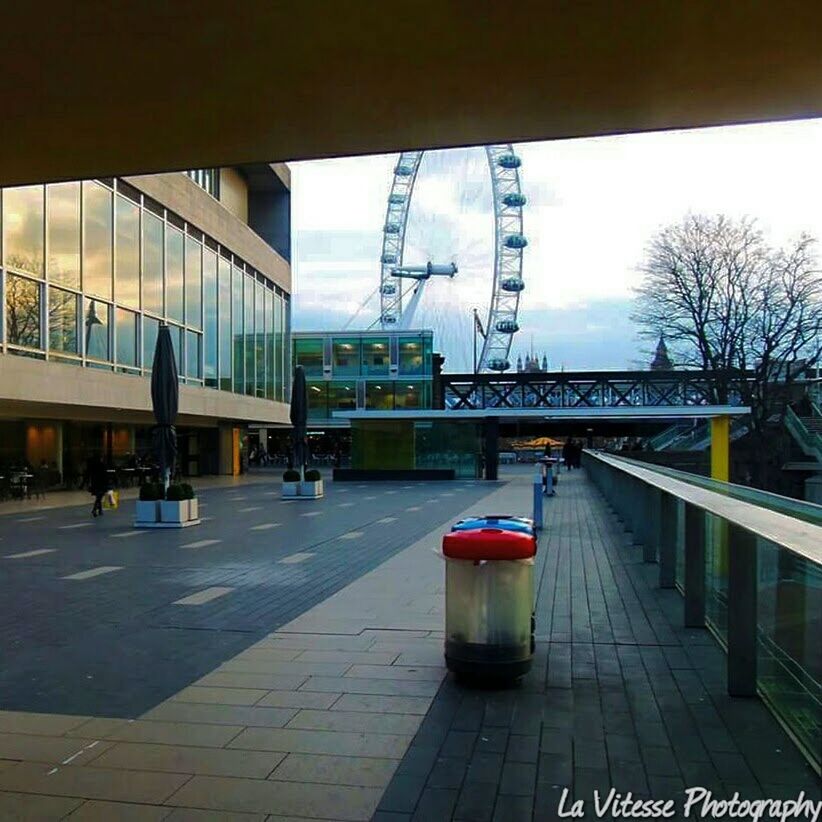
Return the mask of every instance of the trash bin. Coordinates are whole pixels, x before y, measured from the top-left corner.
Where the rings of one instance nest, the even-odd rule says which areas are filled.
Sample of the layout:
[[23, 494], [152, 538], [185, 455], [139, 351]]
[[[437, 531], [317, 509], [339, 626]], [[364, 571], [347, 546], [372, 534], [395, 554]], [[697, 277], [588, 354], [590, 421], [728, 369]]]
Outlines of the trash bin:
[[[531, 533], [495, 527], [464, 528], [448, 532], [443, 539], [443, 552], [446, 564], [446, 603], [445, 656], [447, 668], [456, 674], [497, 679], [515, 679], [530, 670], [534, 648], [533, 630], [534, 564], [537, 543], [531, 525]], [[504, 518], [513, 525], [517, 518]]]
[[452, 526], [451, 531], [472, 530], [489, 527], [530, 534], [534, 535], [534, 523], [532, 519], [507, 515], [488, 514], [460, 520]]

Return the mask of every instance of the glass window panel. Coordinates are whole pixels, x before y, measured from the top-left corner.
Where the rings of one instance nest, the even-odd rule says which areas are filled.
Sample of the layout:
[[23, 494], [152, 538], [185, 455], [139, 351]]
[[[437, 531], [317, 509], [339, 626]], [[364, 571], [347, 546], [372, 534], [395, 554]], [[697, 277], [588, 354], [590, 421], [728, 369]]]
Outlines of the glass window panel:
[[333, 356], [333, 365], [332, 372], [333, 376], [360, 376], [360, 339], [356, 337], [334, 337], [332, 346]]
[[362, 371], [363, 375], [385, 376], [389, 374], [389, 341], [387, 336], [383, 338], [369, 339], [362, 340]]
[[424, 374], [423, 359], [423, 348], [421, 336], [413, 336], [411, 337], [400, 337], [399, 342], [399, 374], [413, 376]]
[[163, 315], [163, 252], [164, 224], [160, 219], [147, 211], [143, 211], [143, 259], [142, 282], [142, 297], [143, 309], [159, 315]]
[[32, 274], [39, 277], [43, 277], [44, 239], [44, 185], [11, 188], [3, 189], [3, 222], [5, 265]]
[[308, 410], [307, 419], [328, 419], [327, 398], [327, 384], [323, 381], [307, 381]]
[[115, 257], [115, 298], [117, 302], [135, 308], [140, 308], [140, 208], [122, 195], [115, 198], [115, 226], [116, 234]]
[[173, 351], [176, 369], [179, 377], [183, 375], [183, 362], [181, 358], [182, 354], [182, 330], [180, 327], [169, 324], [169, 330]]
[[284, 330], [284, 323], [285, 319], [283, 299], [275, 295], [274, 309], [275, 355], [275, 399], [283, 401], [286, 396], [285, 382], [290, 379], [290, 334]]
[[392, 382], [387, 380], [377, 383], [372, 381], [366, 383], [366, 408], [376, 410], [394, 410], [394, 387]]
[[218, 275], [219, 283], [219, 371], [220, 389], [232, 391], [232, 347], [231, 324], [231, 268], [230, 263], [221, 257], [219, 261]]
[[244, 285], [244, 313], [245, 319], [244, 323], [245, 377], [245, 394], [253, 396], [255, 393], [255, 358], [256, 354], [255, 333], [255, 279], [246, 275], [243, 279]]
[[298, 338], [294, 340], [294, 346], [295, 366], [300, 364], [303, 368], [306, 376], [321, 376], [323, 373], [323, 340], [320, 336], [313, 338]]
[[80, 195], [81, 187], [79, 181], [47, 185], [47, 241], [48, 255], [47, 268], [49, 281], [80, 290]]
[[187, 377], [200, 379], [202, 375], [200, 364], [201, 360], [200, 356], [201, 340], [201, 335], [191, 330], [186, 331], [186, 368], [185, 372]]
[[110, 306], [99, 300], [84, 298], [84, 331], [86, 358], [109, 361], [111, 357], [109, 337], [110, 325]]
[[137, 366], [137, 313], [117, 307], [115, 311], [116, 349], [116, 357], [118, 364], [132, 367]]
[[86, 180], [83, 184], [83, 291], [111, 300], [112, 293], [112, 192], [98, 183]]
[[213, 387], [217, 387], [217, 353], [218, 349], [217, 300], [217, 259], [216, 254], [208, 249], [203, 250], [203, 260], [204, 342], [204, 373], [206, 385]]
[[143, 321], [143, 365], [144, 369], [151, 370], [153, 366], [153, 362], [159, 327], [159, 320], [144, 316]]
[[49, 350], [70, 354], [79, 354], [78, 335], [78, 295], [73, 293], [54, 288], [49, 288]]
[[274, 292], [268, 289], [264, 289], [265, 307], [265, 315], [264, 319], [265, 327], [265, 362], [266, 366], [265, 389], [265, 397], [273, 400], [275, 397], [275, 378], [276, 374], [275, 370], [274, 321], [274, 304], [275, 296]]
[[265, 325], [264, 321], [265, 309], [265, 290], [263, 284], [254, 281], [255, 291], [255, 372], [256, 396], [264, 398], [265, 394]]
[[201, 308], [202, 262], [202, 245], [192, 238], [187, 236], [185, 242], [186, 246], [185, 257], [185, 320], [187, 324], [198, 329], [202, 327]]
[[356, 410], [356, 383], [352, 381], [341, 382], [333, 381], [329, 385], [329, 416], [333, 411], [342, 410], [351, 411]]
[[170, 226], [166, 226], [166, 315], [172, 319], [183, 322], [183, 265], [184, 245], [182, 232]]
[[420, 382], [408, 383], [397, 381], [396, 386], [396, 409], [403, 409], [425, 408], [430, 406], [430, 400], [428, 399], [429, 389], [429, 383]]
[[245, 386], [244, 381], [244, 323], [243, 300], [243, 272], [235, 267], [232, 271], [232, 323], [233, 345], [233, 392], [238, 393], [244, 393]]
[[6, 280], [6, 324], [7, 342], [11, 344], [36, 348], [41, 348], [40, 333], [40, 284], [25, 278], [8, 274]]

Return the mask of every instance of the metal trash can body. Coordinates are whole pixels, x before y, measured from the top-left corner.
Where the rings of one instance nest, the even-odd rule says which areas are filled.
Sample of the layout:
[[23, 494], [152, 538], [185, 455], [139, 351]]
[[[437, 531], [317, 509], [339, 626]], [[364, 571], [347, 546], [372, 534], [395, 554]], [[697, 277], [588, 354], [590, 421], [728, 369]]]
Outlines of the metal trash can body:
[[534, 561], [536, 550], [536, 539], [533, 534], [494, 527], [450, 531], [443, 539], [443, 551], [446, 562], [446, 602], [445, 657], [448, 669], [458, 674], [500, 679], [514, 679], [530, 670], [534, 648], [533, 635]]

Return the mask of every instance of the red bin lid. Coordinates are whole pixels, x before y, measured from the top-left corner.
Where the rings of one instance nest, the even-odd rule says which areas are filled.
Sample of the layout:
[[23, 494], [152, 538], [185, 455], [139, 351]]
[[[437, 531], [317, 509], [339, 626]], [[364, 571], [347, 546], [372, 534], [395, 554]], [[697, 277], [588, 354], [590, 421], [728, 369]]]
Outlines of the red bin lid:
[[443, 538], [443, 552], [446, 557], [470, 560], [513, 560], [533, 557], [536, 553], [536, 538], [530, 534], [490, 527], [480, 529], [455, 531], [445, 534]]

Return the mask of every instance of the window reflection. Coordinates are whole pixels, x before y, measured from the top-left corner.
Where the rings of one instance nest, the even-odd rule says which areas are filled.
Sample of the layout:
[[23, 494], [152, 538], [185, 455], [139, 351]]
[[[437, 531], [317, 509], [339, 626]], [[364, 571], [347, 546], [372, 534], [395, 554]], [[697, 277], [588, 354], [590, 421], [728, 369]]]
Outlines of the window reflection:
[[40, 284], [26, 278], [8, 274], [6, 280], [7, 293], [6, 298], [6, 313], [7, 343], [32, 348], [40, 348]]
[[153, 362], [159, 327], [159, 321], [149, 317], [143, 317], [143, 368], [150, 370], [153, 368]]
[[203, 257], [203, 285], [204, 345], [204, 373], [206, 385], [213, 387], [217, 387], [217, 352], [218, 342], [217, 319], [217, 260], [216, 253], [204, 248]]
[[200, 357], [201, 335], [193, 331], [186, 331], [186, 366], [185, 373], [187, 377], [200, 379], [202, 376], [200, 365]]
[[219, 287], [219, 369], [220, 390], [232, 391], [232, 382], [231, 377], [232, 373], [231, 302], [231, 267], [229, 262], [221, 257], [219, 261], [218, 275]]
[[269, 289], [264, 289], [265, 301], [265, 315], [264, 319], [265, 327], [265, 362], [266, 366], [265, 395], [267, 399], [274, 399], [275, 395], [275, 357], [274, 334], [274, 303], [275, 297], [274, 292]]
[[356, 410], [356, 385], [354, 381], [339, 383], [336, 381], [329, 383], [329, 416], [333, 411], [342, 410]]
[[399, 373], [407, 375], [421, 375], [423, 372], [423, 359], [422, 342], [420, 338], [410, 337], [401, 337], [399, 340]]
[[39, 277], [43, 277], [44, 235], [44, 185], [3, 189], [3, 225], [5, 264], [9, 267], [32, 274]]
[[358, 376], [360, 372], [360, 339], [355, 337], [345, 338], [341, 338], [333, 337], [333, 376]]
[[235, 393], [244, 393], [245, 386], [244, 379], [244, 323], [243, 300], [243, 272], [235, 266], [232, 271], [232, 323], [233, 345], [233, 389]]
[[393, 410], [394, 406], [394, 388], [391, 380], [378, 383], [370, 382], [366, 383], [366, 408], [376, 410]]
[[116, 356], [118, 364], [125, 366], [133, 367], [137, 365], [137, 314], [125, 309], [117, 308], [115, 313], [116, 331]]
[[307, 381], [308, 413], [307, 415], [309, 419], [324, 419], [328, 417], [327, 400], [327, 383], [320, 381]]
[[184, 372], [184, 365], [182, 359], [182, 329], [174, 325], [169, 325], [169, 329], [176, 369], [180, 377]]
[[243, 279], [244, 285], [244, 335], [243, 339], [245, 346], [244, 352], [245, 372], [245, 394], [254, 396], [255, 391], [255, 282], [253, 278], [246, 275]]
[[49, 281], [80, 290], [80, 197], [81, 187], [79, 181], [47, 185], [47, 234], [48, 254], [47, 269]]
[[142, 278], [143, 300], [143, 309], [159, 315], [163, 314], [163, 222], [151, 213], [143, 211], [143, 274]]
[[182, 232], [167, 225], [166, 230], [166, 316], [183, 323], [183, 257], [184, 251]]
[[295, 341], [295, 366], [300, 364], [303, 368], [306, 376], [320, 376], [323, 372], [323, 339], [318, 337], [316, 338], [302, 338]]
[[265, 307], [265, 289], [261, 283], [255, 281], [255, 350], [256, 396], [265, 398], [265, 325], [264, 321]]
[[112, 192], [96, 182], [85, 181], [83, 185], [84, 204], [83, 209], [83, 291], [108, 299], [112, 298]]
[[86, 357], [106, 361], [110, 361], [109, 329], [110, 325], [110, 306], [98, 300], [90, 299], [85, 299], [84, 318], [84, 329]]
[[363, 340], [362, 347], [362, 373], [365, 375], [388, 375], [389, 371], [389, 363], [390, 359], [388, 337], [371, 340]]
[[192, 238], [187, 236], [185, 240], [185, 320], [187, 324], [196, 328], [201, 328], [201, 296], [202, 274], [202, 245]]
[[116, 201], [116, 213], [115, 217], [116, 235], [115, 278], [115, 297], [118, 302], [134, 308], [140, 308], [140, 281], [139, 277], [140, 261], [140, 208], [122, 196], [117, 196]]
[[68, 354], [79, 354], [78, 323], [78, 298], [76, 294], [59, 289], [49, 287], [49, 346], [50, 350]]

